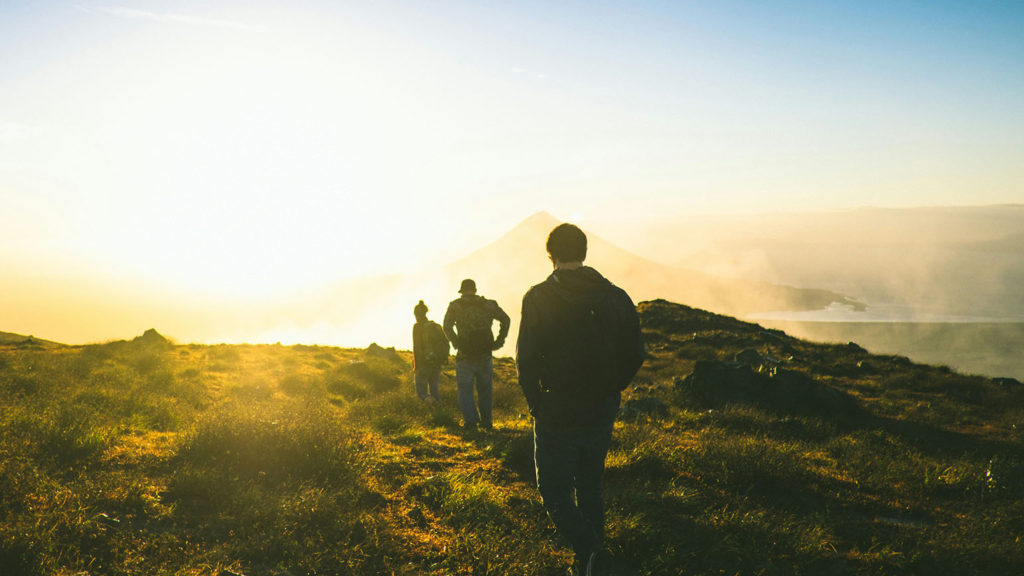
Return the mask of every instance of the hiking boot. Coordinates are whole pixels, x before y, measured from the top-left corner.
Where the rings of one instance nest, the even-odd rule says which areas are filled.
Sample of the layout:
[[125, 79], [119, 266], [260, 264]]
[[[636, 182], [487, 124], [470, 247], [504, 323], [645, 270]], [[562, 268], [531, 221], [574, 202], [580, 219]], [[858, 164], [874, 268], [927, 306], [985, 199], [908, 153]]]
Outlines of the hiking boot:
[[611, 555], [607, 550], [603, 548], [591, 554], [587, 563], [586, 576], [607, 576], [611, 574]]

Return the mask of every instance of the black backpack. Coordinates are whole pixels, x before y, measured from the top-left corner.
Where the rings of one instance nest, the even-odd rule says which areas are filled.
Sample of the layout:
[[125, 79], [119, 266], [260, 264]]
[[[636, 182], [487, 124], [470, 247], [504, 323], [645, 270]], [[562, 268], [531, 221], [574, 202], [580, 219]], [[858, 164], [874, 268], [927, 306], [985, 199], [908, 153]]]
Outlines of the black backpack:
[[459, 352], [469, 355], [488, 355], [493, 351], [494, 338], [492, 330], [493, 313], [490, 306], [490, 302], [482, 298], [478, 298], [460, 302], [461, 307], [456, 322]]
[[561, 330], [552, 336], [559, 341], [550, 347], [542, 362], [542, 382], [549, 393], [566, 400], [593, 401], [624, 390], [638, 370], [643, 361], [643, 349], [640, 341], [639, 322], [635, 307], [625, 292], [610, 284], [599, 298], [565, 303], [559, 312]]

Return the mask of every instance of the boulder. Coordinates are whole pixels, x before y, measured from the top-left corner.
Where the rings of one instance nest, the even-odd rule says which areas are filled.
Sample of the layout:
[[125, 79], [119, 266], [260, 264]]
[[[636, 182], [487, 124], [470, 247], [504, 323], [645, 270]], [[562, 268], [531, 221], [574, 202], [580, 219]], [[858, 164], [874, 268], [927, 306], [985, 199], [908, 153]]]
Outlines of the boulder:
[[859, 414], [860, 410], [855, 400], [844, 392], [817, 381], [803, 372], [776, 368], [766, 373], [756, 373], [747, 363], [718, 361], [698, 361], [692, 373], [682, 380], [676, 380], [676, 389], [706, 407], [720, 407], [731, 404], [741, 404], [756, 405], [782, 413], [827, 416], [851, 416]]
[[365, 351], [365, 356], [380, 358], [393, 363], [402, 363], [403, 361], [394, 347], [385, 348], [375, 343], [371, 343], [369, 347]]
[[740, 363], [744, 363], [754, 367], [760, 366], [763, 358], [756, 350], [749, 348], [742, 351], [734, 355], [734, 361]]
[[773, 404], [787, 412], [798, 413], [810, 413], [851, 414], [857, 411], [858, 407], [852, 397], [837, 389], [817, 381], [805, 373], [797, 371], [778, 369], [770, 377]]
[[863, 355], [868, 354], [867, 350], [856, 343], [851, 341], [847, 343], [846, 348], [848, 352], [859, 355]]
[[141, 346], [148, 348], [160, 348], [169, 347], [172, 345], [170, 341], [156, 330], [153, 327], [145, 331], [142, 335], [135, 338], [131, 341], [134, 345]]
[[620, 411], [624, 420], [633, 420], [641, 416], [655, 417], [668, 415], [668, 405], [663, 401], [654, 397], [643, 397], [629, 400], [624, 404]]
[[676, 387], [700, 402], [713, 406], [731, 403], [748, 403], [753, 401], [758, 384], [750, 365], [738, 362], [708, 361], [697, 361], [692, 373], [677, 383]]
[[754, 349], [749, 348], [741, 351], [734, 356], [734, 361], [738, 363], [747, 364], [753, 369], [758, 372], [769, 371], [773, 370], [782, 362], [778, 359], [762, 355]]

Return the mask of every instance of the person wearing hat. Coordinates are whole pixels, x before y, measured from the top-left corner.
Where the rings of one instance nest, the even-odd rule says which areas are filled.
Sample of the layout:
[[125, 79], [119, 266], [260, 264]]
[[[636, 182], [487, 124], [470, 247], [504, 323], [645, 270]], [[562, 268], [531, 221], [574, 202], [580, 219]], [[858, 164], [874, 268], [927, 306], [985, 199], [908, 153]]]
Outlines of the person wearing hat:
[[[485, 430], [493, 429], [492, 407], [493, 375], [492, 352], [503, 347], [510, 327], [510, 318], [494, 300], [490, 300], [478, 295], [474, 279], [464, 279], [459, 290], [461, 297], [450, 302], [443, 320], [443, 331], [456, 350], [456, 376], [458, 403], [463, 415], [464, 427], [471, 429], [479, 426]], [[492, 327], [495, 320], [499, 322], [498, 337], [494, 337]], [[474, 401], [474, 387], [476, 392], [476, 401]]]
[[414, 379], [416, 392], [420, 399], [433, 403], [439, 402], [439, 384], [441, 367], [447, 363], [449, 354], [449, 342], [440, 325], [427, 319], [428, 308], [422, 299], [414, 308], [414, 313], [416, 320], [413, 329], [413, 359]]

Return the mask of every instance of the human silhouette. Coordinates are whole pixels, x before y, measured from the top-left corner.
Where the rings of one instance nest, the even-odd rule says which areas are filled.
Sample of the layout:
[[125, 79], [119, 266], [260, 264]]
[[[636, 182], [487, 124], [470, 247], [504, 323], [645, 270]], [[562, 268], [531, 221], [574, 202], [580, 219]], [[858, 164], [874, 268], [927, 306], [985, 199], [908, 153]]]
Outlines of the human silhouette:
[[609, 574], [612, 559], [604, 544], [603, 474], [622, 392], [642, 365], [644, 354], [637, 311], [629, 296], [592, 268], [582, 265], [588, 247], [584, 232], [572, 224], [562, 224], [551, 231], [546, 245], [554, 270], [545, 281], [531, 288], [524, 296], [517, 346], [518, 379], [534, 419], [534, 453], [538, 487], [544, 505], [558, 532], [568, 540], [575, 553], [573, 574]]
[[422, 299], [414, 307], [414, 314], [416, 321], [413, 327], [413, 357], [414, 379], [416, 392], [420, 399], [433, 403], [440, 402], [439, 391], [440, 372], [443, 365], [447, 363], [449, 354], [449, 343], [441, 326], [427, 318], [428, 308]]
[[[475, 280], [465, 278], [458, 289], [461, 297], [449, 303], [443, 322], [443, 328], [452, 345], [456, 348], [456, 376], [458, 401], [463, 417], [463, 426], [467, 429], [481, 428], [486, 431], [493, 430], [492, 404], [493, 384], [493, 361], [492, 352], [503, 346], [509, 330], [510, 318], [494, 300], [490, 300], [478, 295]], [[494, 337], [492, 327], [495, 320], [499, 322], [499, 335]], [[477, 398], [474, 402], [474, 386]]]

